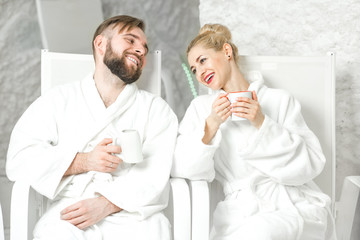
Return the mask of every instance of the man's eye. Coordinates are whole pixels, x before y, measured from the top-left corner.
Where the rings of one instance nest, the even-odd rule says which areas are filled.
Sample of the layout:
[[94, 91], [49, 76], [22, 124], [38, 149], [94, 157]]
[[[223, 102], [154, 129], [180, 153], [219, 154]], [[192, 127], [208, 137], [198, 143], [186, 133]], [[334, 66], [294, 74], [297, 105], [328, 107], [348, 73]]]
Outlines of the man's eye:
[[133, 39], [127, 39], [128, 42], [132, 44], [135, 42]]

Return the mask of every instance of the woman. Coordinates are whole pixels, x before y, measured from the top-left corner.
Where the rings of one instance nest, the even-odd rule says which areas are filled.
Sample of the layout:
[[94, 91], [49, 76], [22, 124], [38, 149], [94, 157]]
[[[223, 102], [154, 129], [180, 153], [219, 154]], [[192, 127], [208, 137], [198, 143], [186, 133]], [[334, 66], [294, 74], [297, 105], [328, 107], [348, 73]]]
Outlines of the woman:
[[[196, 180], [219, 181], [224, 189], [225, 199], [217, 205], [214, 215], [214, 222], [210, 237], [215, 240], [242, 239], [266, 240], [271, 239], [307, 239], [325, 239], [327, 224], [327, 208], [330, 202], [329, 197], [322, 193], [312, 181], [323, 169], [325, 161], [318, 139], [307, 126], [301, 114], [299, 103], [286, 91], [266, 87], [259, 72], [242, 73], [239, 68], [237, 47], [231, 42], [231, 34], [226, 27], [218, 24], [209, 24], [202, 27], [197, 37], [189, 44], [187, 52], [189, 64], [198, 81], [212, 89], [216, 93], [201, 96], [192, 101], [180, 125], [172, 175]], [[252, 99], [241, 97], [233, 104], [228, 101], [227, 94], [235, 91], [252, 91]], [[247, 121], [231, 121], [231, 114], [247, 119]]]

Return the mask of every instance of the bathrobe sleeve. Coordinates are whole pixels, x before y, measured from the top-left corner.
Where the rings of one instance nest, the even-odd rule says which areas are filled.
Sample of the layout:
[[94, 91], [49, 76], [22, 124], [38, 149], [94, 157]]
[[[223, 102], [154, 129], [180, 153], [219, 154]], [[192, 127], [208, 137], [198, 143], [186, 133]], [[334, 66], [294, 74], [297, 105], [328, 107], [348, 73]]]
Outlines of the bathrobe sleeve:
[[215, 176], [214, 162], [213, 157], [220, 144], [221, 138], [221, 133], [219, 129], [215, 136], [209, 144], [205, 144], [201, 141], [204, 135], [205, 125], [205, 121], [211, 110], [211, 108], [207, 108], [208, 104], [203, 104], [206, 103], [213, 102], [213, 97], [207, 96], [200, 96], [191, 102], [180, 125], [174, 156], [174, 161], [172, 171], [172, 176], [177, 177], [186, 178], [192, 180], [205, 180], [211, 182]]
[[[39, 97], [36, 101], [31, 104], [18, 121], [13, 130], [11, 137], [7, 156], [6, 171], [8, 178], [12, 181], [23, 180], [29, 182], [32, 187], [38, 192], [47, 197], [53, 199], [59, 191], [58, 184], [62, 181], [63, 175], [70, 165], [75, 156], [77, 151], [71, 143], [58, 144], [58, 135], [57, 116], [60, 112], [64, 104], [56, 95], [58, 94], [54, 91], [50, 91], [46, 96]], [[70, 181], [69, 176], [64, 182]]]
[[314, 134], [307, 126], [301, 114], [301, 107], [299, 103], [296, 99], [286, 92], [281, 90], [269, 89], [269, 92], [263, 95], [261, 102], [266, 103], [264, 111], [268, 112], [262, 125], [252, 143], [246, 149], [239, 149], [240, 156], [250, 164], [279, 183], [290, 185], [301, 185], [312, 180], [321, 173], [326, 161], [319, 142], [317, 138]]
[[[143, 154], [144, 160], [140, 163], [133, 165], [127, 173], [119, 176], [111, 183], [105, 183], [98, 188], [97, 192], [104, 196], [114, 204], [140, 219], [144, 219], [151, 215], [164, 209], [168, 205], [169, 187], [169, 180], [178, 126], [177, 117], [162, 98], [156, 97], [153, 102], [147, 116], [144, 116], [144, 121], [147, 120], [143, 145]], [[121, 214], [126, 214], [123, 210]]]

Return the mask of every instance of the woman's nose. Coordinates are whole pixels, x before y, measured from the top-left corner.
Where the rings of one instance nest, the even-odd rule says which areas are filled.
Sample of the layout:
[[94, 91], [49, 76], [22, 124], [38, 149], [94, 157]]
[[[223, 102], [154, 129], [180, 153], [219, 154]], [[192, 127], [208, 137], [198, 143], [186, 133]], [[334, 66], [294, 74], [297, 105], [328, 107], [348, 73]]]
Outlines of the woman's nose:
[[204, 76], [205, 72], [203, 67], [201, 66], [199, 66], [198, 69], [198, 71], [197, 71], [199, 75], [200, 80], [201, 79], [205, 77]]

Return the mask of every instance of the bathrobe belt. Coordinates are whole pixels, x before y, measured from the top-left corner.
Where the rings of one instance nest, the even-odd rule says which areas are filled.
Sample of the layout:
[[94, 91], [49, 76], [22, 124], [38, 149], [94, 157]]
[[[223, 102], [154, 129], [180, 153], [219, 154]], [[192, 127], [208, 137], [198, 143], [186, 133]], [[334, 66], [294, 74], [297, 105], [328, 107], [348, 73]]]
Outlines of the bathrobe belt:
[[225, 196], [226, 196], [235, 192], [237, 192], [243, 190], [247, 188], [250, 188], [250, 183], [252, 182], [248, 179], [240, 179], [242, 180], [238, 180], [230, 182], [225, 182], [223, 185], [223, 189]]

